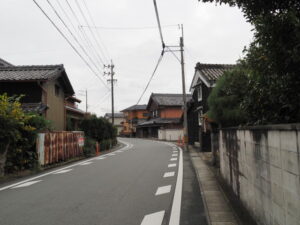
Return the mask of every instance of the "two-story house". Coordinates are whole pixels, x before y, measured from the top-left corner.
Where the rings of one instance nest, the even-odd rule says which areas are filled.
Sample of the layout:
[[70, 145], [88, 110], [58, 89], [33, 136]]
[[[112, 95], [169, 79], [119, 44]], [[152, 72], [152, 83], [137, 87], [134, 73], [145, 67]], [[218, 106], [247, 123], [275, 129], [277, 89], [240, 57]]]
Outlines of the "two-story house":
[[[138, 124], [137, 129], [138, 129], [137, 133], [139, 137], [143, 137], [156, 138], [162, 140], [172, 140], [170, 141], [178, 140], [179, 137], [183, 137], [183, 124], [181, 118], [183, 114], [183, 98], [182, 94], [168, 94], [152, 93], [148, 102], [147, 109], [149, 112], [149, 119], [146, 121]], [[191, 99], [191, 95], [187, 95], [187, 100]]]
[[132, 137], [136, 136], [136, 128], [138, 124], [147, 120], [148, 116], [147, 105], [134, 105], [132, 106], [120, 111], [124, 113], [124, 116], [125, 120], [123, 124], [123, 128], [120, 134], [120, 135], [125, 136], [132, 136]]
[[[114, 125], [117, 129], [117, 133], [118, 137], [120, 135], [122, 130], [123, 130], [123, 125], [125, 121], [124, 114], [125, 113], [114, 113]], [[112, 113], [107, 113], [104, 115], [104, 119], [105, 117], [111, 124], [112, 122]]]
[[66, 129], [66, 113], [65, 102], [66, 98], [74, 95], [74, 91], [63, 65], [32, 66], [14, 66], [2, 60], [0, 62], [1, 66], [0, 67], [0, 94], [6, 93], [10, 96], [15, 95], [25, 95], [21, 100], [23, 109], [28, 112], [34, 112], [44, 116], [44, 117], [52, 122], [54, 129], [59, 131]]
[[79, 129], [79, 125], [80, 123], [84, 118], [86, 113], [82, 110], [78, 108], [78, 104], [81, 103], [81, 100], [73, 96], [70, 96], [65, 99], [65, 105], [67, 124], [67, 130], [73, 131]]
[[211, 145], [210, 133], [208, 129], [205, 129], [203, 118], [205, 113], [209, 110], [208, 105], [208, 98], [210, 93], [215, 86], [218, 79], [223, 75], [225, 71], [232, 69], [236, 65], [226, 64], [207, 64], [197, 63], [195, 69], [194, 76], [190, 87], [190, 91], [192, 95], [192, 99], [188, 103], [188, 132], [189, 144], [194, 144], [195, 142], [199, 142], [201, 150], [210, 151]]

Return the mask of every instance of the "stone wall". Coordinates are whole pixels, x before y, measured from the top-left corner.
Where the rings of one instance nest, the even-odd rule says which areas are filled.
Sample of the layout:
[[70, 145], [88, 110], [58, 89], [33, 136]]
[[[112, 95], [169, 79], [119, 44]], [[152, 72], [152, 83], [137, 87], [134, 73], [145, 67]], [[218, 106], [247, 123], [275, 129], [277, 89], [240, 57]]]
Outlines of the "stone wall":
[[219, 142], [220, 152], [220, 164], [222, 176], [244, 206], [259, 224], [270, 225], [300, 225], [300, 141], [300, 124], [293, 124], [289, 125], [282, 125], [251, 127], [244, 128], [222, 129], [220, 132]]

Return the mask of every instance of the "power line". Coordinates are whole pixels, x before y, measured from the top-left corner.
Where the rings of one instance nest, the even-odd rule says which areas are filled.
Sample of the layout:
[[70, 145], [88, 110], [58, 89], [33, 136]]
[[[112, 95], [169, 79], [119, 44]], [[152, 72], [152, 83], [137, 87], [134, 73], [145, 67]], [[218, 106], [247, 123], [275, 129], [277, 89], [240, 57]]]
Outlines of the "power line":
[[[98, 52], [95, 48], [91, 41], [90, 40], [87, 35], [86, 35], [84, 30], [79, 29], [79, 30], [82, 34], [83, 37], [89, 46], [93, 49], [94, 53], [98, 59], [103, 65], [104, 63]], [[80, 21], [79, 18], [71, 5], [68, 0], [65, 0], [71, 12], [78, 24], [78, 27], [81, 23]]]
[[[95, 24], [94, 20], [90, 11], [87, 2], [86, 4], [86, 0], [83, 0], [84, 4], [85, 7], [87, 11], [91, 21], [92, 21], [93, 26], [95, 26]], [[106, 47], [101, 39], [100, 35], [97, 29], [96, 34], [97, 36], [104, 49], [104, 52], [105, 50], [108, 57], [109, 58], [111, 58], [109, 53]]]
[[165, 48], [165, 44], [163, 38], [162, 30], [160, 21], [159, 16], [157, 5], [156, 0], [153, 0], [154, 5], [155, 9], [156, 16], [159, 30], [161, 40], [162, 44], [162, 48], [164, 49]]
[[101, 79], [90, 65], [86, 60], [80, 53], [76, 48], [64, 34], [60, 29], [48, 15], [43, 9], [36, 1], [37, 0], [33, 0], [33, 1], [36, 5], [46, 17], [56, 29], [68, 43], [76, 53], [84, 62], [94, 74], [94, 75], [98, 77], [99, 79], [107, 89], [109, 89], [102, 79]]
[[[107, 62], [108, 61], [107, 59], [103, 53], [100, 45], [96, 37], [95, 36], [94, 32], [89, 28], [90, 33], [91, 33], [94, 40], [100, 51], [104, 57], [104, 59], [105, 57]], [[77, 6], [80, 11], [80, 14], [81, 12], [83, 18], [88, 26], [90, 26], [88, 21], [78, 1], [79, 0], [75, 0], [75, 2]], [[103, 64], [105, 64], [104, 62]]]
[[[140, 30], [155, 29], [158, 27], [156, 26], [151, 26], [135, 27], [114, 27], [98, 26], [91, 26], [90, 28], [94, 29], [111, 30]], [[176, 27], [179, 25], [177, 24], [175, 25], [165, 25], [161, 27]], [[83, 27], [89, 27], [87, 26], [80, 26]]]
[[158, 68], [158, 67], [162, 60], [164, 54], [164, 50], [163, 50], [158, 60], [154, 70], [153, 73], [152, 73], [150, 78], [147, 84], [140, 97], [137, 103], [136, 104], [137, 106], [148, 88]]
[[99, 69], [97, 65], [87, 52], [83, 46], [81, 44], [77, 38], [73, 33], [65, 22], [59, 14], [55, 8], [49, 0], [47, 0], [48, 3], [52, 9], [59, 19], [63, 24], [67, 30], [71, 35], [75, 41], [79, 46], [84, 53], [95, 67], [98, 71], [99, 72], [101, 73], [102, 72], [101, 69]]
[[72, 20], [69, 16], [68, 14], [62, 5], [60, 0], [56, 0], [57, 3], [60, 9], [71, 25], [73, 29], [77, 34], [80, 37], [81, 41], [86, 42], [87, 44], [87, 46], [89, 50], [96, 59], [96, 61], [98, 60], [97, 56], [94, 51], [93, 46], [89, 45], [84, 36], [83, 35], [82, 31], [79, 30], [74, 24]]
[[96, 100], [101, 102], [99, 104], [98, 102], [98, 104], [91, 107], [89, 108], [94, 110], [97, 109], [103, 102], [101, 101], [105, 101], [103, 100], [105, 99], [109, 96], [110, 92], [109, 90], [108, 92], [107, 92], [98, 100]]

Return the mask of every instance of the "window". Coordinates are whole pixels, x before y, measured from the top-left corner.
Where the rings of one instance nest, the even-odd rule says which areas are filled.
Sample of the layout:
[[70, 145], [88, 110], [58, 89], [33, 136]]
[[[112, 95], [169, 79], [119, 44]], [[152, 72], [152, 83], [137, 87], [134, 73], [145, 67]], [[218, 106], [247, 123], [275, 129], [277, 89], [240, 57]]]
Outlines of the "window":
[[55, 95], [58, 96], [59, 96], [60, 92], [60, 87], [57, 85], [55, 85]]
[[198, 101], [202, 101], [202, 85], [200, 85], [197, 90], [198, 97]]
[[200, 109], [198, 112], [198, 113], [199, 126], [202, 126], [202, 122], [203, 118], [202, 119], [203, 113], [203, 109]]

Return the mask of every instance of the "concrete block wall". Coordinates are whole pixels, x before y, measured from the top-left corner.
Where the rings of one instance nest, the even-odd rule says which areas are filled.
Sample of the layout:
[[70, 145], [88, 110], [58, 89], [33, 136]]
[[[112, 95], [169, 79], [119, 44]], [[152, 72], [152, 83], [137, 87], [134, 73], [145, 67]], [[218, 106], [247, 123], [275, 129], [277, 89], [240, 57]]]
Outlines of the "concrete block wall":
[[220, 131], [219, 144], [221, 174], [245, 207], [260, 225], [300, 225], [300, 127], [299, 123], [298, 124], [282, 125], [251, 127], [235, 129], [224, 129]]

